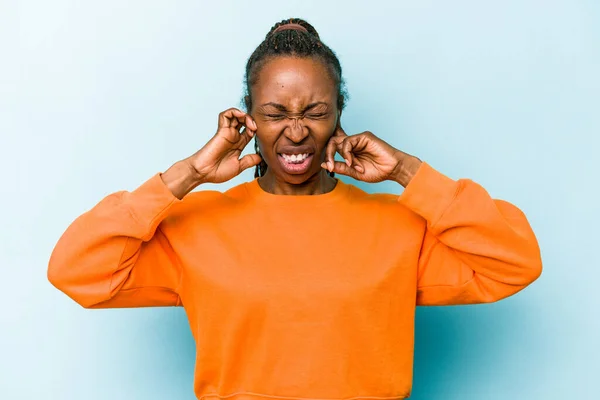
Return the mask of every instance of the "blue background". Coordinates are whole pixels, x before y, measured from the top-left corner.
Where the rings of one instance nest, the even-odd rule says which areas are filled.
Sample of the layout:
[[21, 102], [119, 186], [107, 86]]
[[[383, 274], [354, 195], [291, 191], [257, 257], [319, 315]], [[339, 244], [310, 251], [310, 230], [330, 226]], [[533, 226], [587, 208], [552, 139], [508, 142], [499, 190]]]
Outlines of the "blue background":
[[[493, 196], [514, 202], [527, 213], [541, 243], [545, 269], [541, 278], [526, 290], [504, 301], [488, 305], [418, 309], [413, 400], [584, 399], [596, 398], [600, 353], [598, 229], [600, 225], [598, 193], [600, 114], [600, 4], [595, 1], [333, 1], [101, 1], [0, 1], [0, 78], [1, 258], [0, 399], [193, 399], [194, 346], [183, 309], [84, 310], [46, 282], [46, 267], [52, 248], [68, 224], [110, 192], [133, 189], [154, 174], [198, 150], [215, 132], [218, 112], [241, 103], [244, 65], [273, 23], [293, 15], [309, 20], [341, 58], [351, 97], [342, 121], [348, 134], [369, 130], [393, 145], [418, 156], [452, 178], [468, 177], [482, 184]], [[398, 184], [385, 183], [368, 186], [369, 191], [401, 192]], [[253, 177], [248, 171], [218, 188], [223, 190]]]

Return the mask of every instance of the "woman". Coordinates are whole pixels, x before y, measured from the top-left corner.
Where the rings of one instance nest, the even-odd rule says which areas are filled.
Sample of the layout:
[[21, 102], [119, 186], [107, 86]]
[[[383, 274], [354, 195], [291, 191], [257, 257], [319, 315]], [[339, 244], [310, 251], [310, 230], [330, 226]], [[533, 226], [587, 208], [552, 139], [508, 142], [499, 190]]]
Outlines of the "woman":
[[[273, 398], [286, 399], [408, 398], [411, 389], [415, 306], [495, 302], [522, 290], [542, 273], [537, 241], [523, 213], [510, 203], [492, 199], [482, 187], [470, 180], [452, 180], [424, 162], [391, 146], [370, 132], [347, 136], [339, 123], [345, 99], [340, 63], [333, 52], [322, 42], [314, 28], [302, 19], [289, 19], [275, 25], [249, 59], [246, 69], [248, 113], [233, 108], [220, 113], [217, 133], [199, 152], [155, 175], [132, 192], [122, 191], [112, 194], [74, 221], [58, 242], [50, 260], [48, 275], [50, 282], [85, 308], [184, 306], [197, 347], [194, 394], [199, 398], [228, 397], [239, 399]], [[334, 177], [335, 173], [366, 182], [396, 181], [405, 188], [402, 194], [369, 194]], [[257, 168], [255, 179], [225, 191], [191, 191], [202, 184], [226, 182], [252, 166]], [[253, 137], [258, 153], [239, 156]], [[333, 161], [336, 151], [346, 162]]]

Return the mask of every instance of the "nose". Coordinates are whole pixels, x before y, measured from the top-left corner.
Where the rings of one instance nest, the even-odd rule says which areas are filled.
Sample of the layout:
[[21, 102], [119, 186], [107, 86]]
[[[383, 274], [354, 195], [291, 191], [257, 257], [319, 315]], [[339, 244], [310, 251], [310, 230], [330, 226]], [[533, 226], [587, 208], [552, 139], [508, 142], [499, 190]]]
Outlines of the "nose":
[[303, 141], [308, 135], [308, 130], [302, 121], [302, 118], [296, 117], [289, 117], [287, 126], [284, 131], [284, 135], [291, 141], [295, 143], [299, 143]]

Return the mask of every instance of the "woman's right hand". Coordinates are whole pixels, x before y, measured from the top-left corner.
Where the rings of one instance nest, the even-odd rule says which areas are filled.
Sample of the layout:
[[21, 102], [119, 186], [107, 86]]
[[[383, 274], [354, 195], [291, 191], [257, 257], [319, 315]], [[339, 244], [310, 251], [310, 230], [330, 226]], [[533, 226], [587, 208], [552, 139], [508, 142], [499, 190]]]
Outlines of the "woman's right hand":
[[257, 125], [250, 115], [236, 108], [231, 108], [219, 114], [218, 129], [216, 133], [203, 148], [188, 159], [188, 161], [196, 173], [200, 183], [220, 183], [228, 181], [247, 169], [258, 165], [261, 161], [261, 157], [257, 154], [249, 154], [239, 158], [244, 149], [256, 133]]
[[181, 199], [197, 186], [203, 183], [220, 183], [228, 181], [247, 169], [258, 165], [261, 161], [261, 157], [257, 154], [249, 154], [239, 158], [243, 150], [255, 135], [257, 127], [255, 122], [250, 115], [236, 108], [231, 108], [219, 114], [218, 129], [215, 135], [197, 152], [191, 156], [175, 164], [161, 175], [162, 179], [176, 197]]

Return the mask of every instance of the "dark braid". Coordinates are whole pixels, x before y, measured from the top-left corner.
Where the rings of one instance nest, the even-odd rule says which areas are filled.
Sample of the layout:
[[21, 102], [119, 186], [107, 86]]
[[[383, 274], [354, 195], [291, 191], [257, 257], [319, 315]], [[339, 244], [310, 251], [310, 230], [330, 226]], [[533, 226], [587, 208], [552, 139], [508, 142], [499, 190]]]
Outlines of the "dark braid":
[[[270, 30], [261, 44], [257, 47], [248, 60], [246, 65], [245, 80], [246, 92], [244, 100], [247, 111], [251, 110], [252, 106], [251, 87], [257, 82], [260, 71], [267, 61], [279, 56], [290, 56], [319, 59], [328, 69], [336, 85], [338, 93], [338, 100], [337, 104], [339, 111], [343, 110], [348, 96], [343, 78], [341, 65], [335, 53], [328, 46], [323, 43], [314, 27], [304, 20], [296, 18], [290, 18], [277, 23]], [[297, 24], [305, 28], [308, 32], [290, 29], [274, 32], [278, 27], [292, 23]], [[263, 160], [256, 168], [255, 177], [265, 176], [268, 164]], [[259, 155], [258, 143], [255, 138], [255, 151]], [[333, 177], [334, 173], [329, 174]]]

